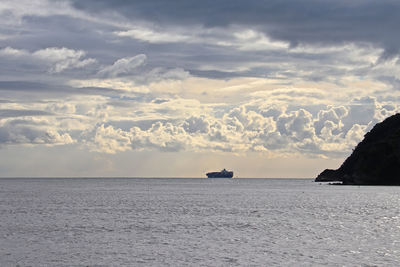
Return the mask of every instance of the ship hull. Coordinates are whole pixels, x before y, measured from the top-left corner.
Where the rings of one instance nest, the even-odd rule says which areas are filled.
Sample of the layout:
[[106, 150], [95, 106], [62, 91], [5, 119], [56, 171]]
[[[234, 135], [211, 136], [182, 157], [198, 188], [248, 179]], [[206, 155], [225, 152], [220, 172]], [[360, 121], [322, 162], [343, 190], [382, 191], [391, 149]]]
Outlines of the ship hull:
[[211, 172], [206, 174], [208, 178], [232, 178], [233, 176], [233, 172], [227, 172], [223, 173], [219, 172]]

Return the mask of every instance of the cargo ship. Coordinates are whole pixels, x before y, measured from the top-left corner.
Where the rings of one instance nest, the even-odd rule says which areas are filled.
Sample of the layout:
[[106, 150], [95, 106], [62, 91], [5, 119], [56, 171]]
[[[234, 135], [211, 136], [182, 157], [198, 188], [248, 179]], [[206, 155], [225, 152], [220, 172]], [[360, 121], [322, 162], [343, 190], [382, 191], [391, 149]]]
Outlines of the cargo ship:
[[210, 178], [232, 178], [233, 176], [233, 171], [228, 171], [225, 169], [221, 170], [223, 171], [217, 172], [212, 172], [206, 173], [207, 177]]

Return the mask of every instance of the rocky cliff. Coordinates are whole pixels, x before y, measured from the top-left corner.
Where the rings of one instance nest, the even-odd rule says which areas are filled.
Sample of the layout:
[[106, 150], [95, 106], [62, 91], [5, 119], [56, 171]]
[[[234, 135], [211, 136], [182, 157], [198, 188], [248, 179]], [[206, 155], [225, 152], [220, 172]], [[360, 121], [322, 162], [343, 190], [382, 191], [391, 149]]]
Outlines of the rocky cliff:
[[353, 152], [343, 163], [338, 170], [333, 170], [327, 169], [320, 173], [315, 180], [317, 182], [336, 181], [340, 181], [344, 184], [357, 185], [400, 185], [400, 114], [396, 114], [375, 125], [371, 131], [366, 134], [364, 138], [356, 147]]

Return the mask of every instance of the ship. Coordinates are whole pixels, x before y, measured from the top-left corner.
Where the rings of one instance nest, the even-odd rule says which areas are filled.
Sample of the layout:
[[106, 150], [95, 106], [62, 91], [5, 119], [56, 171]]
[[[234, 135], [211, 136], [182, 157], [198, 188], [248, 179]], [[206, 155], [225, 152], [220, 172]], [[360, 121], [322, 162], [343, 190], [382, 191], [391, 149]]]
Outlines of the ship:
[[228, 171], [225, 169], [221, 170], [223, 171], [217, 172], [212, 172], [206, 173], [207, 177], [210, 178], [232, 178], [233, 176], [233, 171]]

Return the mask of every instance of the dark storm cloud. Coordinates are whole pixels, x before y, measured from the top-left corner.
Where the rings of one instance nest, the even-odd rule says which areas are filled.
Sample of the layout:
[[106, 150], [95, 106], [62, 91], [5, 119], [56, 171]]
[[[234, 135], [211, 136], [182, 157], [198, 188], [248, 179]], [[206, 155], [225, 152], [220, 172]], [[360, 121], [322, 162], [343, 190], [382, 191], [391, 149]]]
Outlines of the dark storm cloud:
[[345, 0], [331, 1], [325, 1], [307, 0], [303, 1], [291, 0], [284, 1], [278, 0], [261, 1], [257, 0], [244, 1], [234, 0], [213, 1], [209, 0], [203, 1], [188, 0], [174, 1], [121, 1], [92, 0], [90, 1], [73, 1], [75, 7], [92, 13], [116, 11], [128, 18], [140, 19], [161, 25], [175, 25], [179, 26], [200, 25], [206, 27], [222, 27], [232, 25], [241, 25], [253, 27], [264, 32], [273, 38], [287, 41], [293, 46], [302, 43], [309, 43], [334, 44], [350, 42], [367, 42], [386, 48], [382, 58], [388, 57], [399, 52], [400, 37], [397, 33], [400, 22], [399, 12], [400, 8], [400, 2], [392, 0], [374, 1], [349, 1]]

